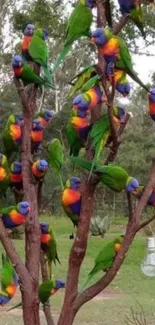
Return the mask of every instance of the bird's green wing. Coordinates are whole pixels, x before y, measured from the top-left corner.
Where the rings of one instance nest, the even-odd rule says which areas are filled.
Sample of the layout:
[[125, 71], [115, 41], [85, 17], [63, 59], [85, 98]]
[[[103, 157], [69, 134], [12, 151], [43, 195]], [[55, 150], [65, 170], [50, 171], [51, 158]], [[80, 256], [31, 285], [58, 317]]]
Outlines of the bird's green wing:
[[98, 167], [96, 163], [96, 169], [94, 169], [94, 173], [95, 173], [99, 176], [101, 181], [110, 188], [114, 190], [119, 192], [125, 189], [126, 184], [129, 176], [125, 169], [118, 165], [113, 164], [103, 165], [102, 166], [98, 164]]
[[69, 99], [71, 97], [78, 91], [82, 88], [84, 84], [86, 84], [89, 79], [95, 75], [96, 77], [96, 70], [94, 65], [89, 65], [73, 78], [70, 83], [72, 84], [73, 81], [76, 80], [75, 83], [74, 83], [72, 88], [68, 95]]
[[36, 34], [34, 34], [30, 43], [29, 44], [28, 50], [30, 55], [35, 63], [37, 63], [43, 66], [47, 66], [48, 55], [48, 51], [46, 43], [43, 39]]
[[46, 281], [41, 284], [40, 283], [39, 290], [39, 299], [41, 303], [42, 301], [43, 305], [49, 298], [51, 294], [51, 290], [54, 288], [55, 282], [56, 281], [52, 281], [48, 280]]
[[89, 89], [96, 85], [100, 78], [97, 74], [96, 76], [94, 76], [91, 78], [82, 86], [81, 91], [84, 92], [88, 91]]
[[132, 9], [131, 12], [131, 17], [133, 21], [139, 29], [141, 33], [144, 38], [146, 37], [146, 35], [144, 31], [144, 19], [143, 10], [141, 6], [142, 5], [137, 5], [136, 8]]
[[52, 227], [53, 226], [49, 225], [49, 232], [50, 234], [52, 239], [50, 243], [50, 247], [49, 252], [51, 260], [53, 260], [54, 263], [56, 263], [56, 259], [59, 263], [60, 264], [61, 264], [58, 256], [57, 250], [57, 246], [56, 239], [54, 233], [52, 229]]
[[6, 255], [5, 257], [3, 253], [2, 255], [2, 261], [1, 278], [1, 286], [2, 290], [5, 290], [13, 281], [14, 269], [10, 261]]
[[16, 206], [11, 206], [7, 207], [0, 209], [0, 214], [5, 215], [6, 215], [11, 211], [14, 209], [16, 209]]
[[72, 125], [71, 120], [73, 115], [72, 113], [68, 121], [66, 128], [66, 134], [69, 146], [70, 146], [70, 155], [77, 156], [78, 156], [79, 152], [83, 145], [82, 146], [82, 142], [80, 138], [78, 138], [77, 134]]
[[59, 177], [60, 184], [63, 190], [63, 187], [64, 189], [63, 182], [61, 176], [61, 169], [63, 164], [64, 158], [63, 146], [62, 145], [59, 139], [55, 138], [49, 143], [47, 147], [48, 151], [48, 161], [52, 168], [55, 170]]

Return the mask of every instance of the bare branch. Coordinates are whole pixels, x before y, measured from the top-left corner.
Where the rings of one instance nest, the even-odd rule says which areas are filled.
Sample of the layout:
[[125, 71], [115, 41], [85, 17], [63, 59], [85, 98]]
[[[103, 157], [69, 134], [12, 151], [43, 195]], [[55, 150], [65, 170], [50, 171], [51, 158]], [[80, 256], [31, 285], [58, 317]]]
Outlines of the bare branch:
[[155, 219], [155, 215], [154, 215], [150, 218], [149, 218], [146, 220], [140, 223], [140, 224], [137, 228], [137, 232], [139, 232], [139, 230], [140, 230], [146, 226], [152, 221]]
[[132, 219], [133, 213], [132, 200], [131, 193], [127, 193], [128, 206], [129, 214], [129, 219]]
[[113, 30], [113, 32], [115, 35], [119, 34], [119, 33], [128, 22], [130, 17], [130, 15], [128, 14], [126, 15], [121, 16], [121, 17], [120, 21], [115, 24]]

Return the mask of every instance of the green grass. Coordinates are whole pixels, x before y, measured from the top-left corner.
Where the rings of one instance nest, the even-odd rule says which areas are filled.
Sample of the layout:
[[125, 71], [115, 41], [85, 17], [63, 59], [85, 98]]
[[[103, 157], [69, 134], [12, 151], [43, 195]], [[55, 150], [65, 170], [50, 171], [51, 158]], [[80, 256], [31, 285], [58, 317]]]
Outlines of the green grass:
[[[149, 278], [143, 275], [140, 268], [140, 265], [144, 255], [146, 239], [142, 234], [138, 234], [128, 254], [124, 263], [116, 277], [106, 291], [106, 296], [110, 299], [104, 299], [104, 295], [101, 300], [94, 300], [84, 305], [78, 314], [75, 321], [75, 325], [103, 325], [118, 325], [125, 324], [125, 315], [131, 315], [131, 306], [138, 310], [139, 308], [136, 302], [137, 301], [142, 305], [146, 314], [148, 320], [148, 324], [150, 324], [155, 310], [155, 277]], [[68, 238], [73, 229], [71, 224], [68, 219], [60, 218], [50, 219], [56, 232], [59, 255], [62, 264], [52, 268], [53, 269], [55, 277], [59, 278], [66, 279], [67, 268], [69, 251], [72, 245], [73, 241]], [[101, 248], [114, 238], [116, 233], [124, 233], [124, 229], [122, 230], [120, 219], [117, 224], [113, 222], [112, 227], [103, 239], [96, 237], [89, 237], [89, 241], [87, 250], [87, 254], [80, 273], [80, 284], [84, 283], [88, 273], [93, 266], [94, 259]], [[21, 311], [17, 310], [17, 309], [8, 313], [5, 312], [5, 308], [0, 308], [0, 324], [15, 325], [15, 324], [22, 325]], [[51, 300], [52, 309], [56, 319], [62, 305], [64, 291], [59, 291]], [[23, 259], [24, 253], [24, 241], [20, 240], [14, 240], [14, 245]], [[11, 302], [10, 301], [9, 307], [20, 301], [19, 292]], [[45, 221], [49, 221], [49, 218], [44, 217], [40, 218]], [[45, 324], [43, 316], [41, 313], [42, 323], [44, 325]], [[98, 277], [103, 274], [99, 274], [94, 280], [100, 278]]]

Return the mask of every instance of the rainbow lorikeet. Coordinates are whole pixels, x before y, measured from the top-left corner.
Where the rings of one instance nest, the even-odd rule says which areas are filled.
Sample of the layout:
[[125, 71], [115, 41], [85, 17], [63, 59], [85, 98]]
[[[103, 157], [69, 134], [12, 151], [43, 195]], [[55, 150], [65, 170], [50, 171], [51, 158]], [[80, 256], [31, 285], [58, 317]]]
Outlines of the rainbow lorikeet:
[[24, 85], [25, 86], [29, 84], [33, 84], [41, 86], [44, 86], [49, 88], [53, 88], [51, 84], [50, 84], [45, 80], [37, 75], [33, 70], [30, 65], [26, 63], [20, 55], [15, 55], [13, 58], [12, 62], [13, 72], [14, 70], [14, 75], [17, 79], [21, 79], [23, 81]]
[[41, 28], [38, 28], [34, 33], [32, 38], [28, 46], [28, 52], [34, 62], [42, 66], [44, 70], [44, 78], [48, 81], [46, 82], [51, 83], [51, 73], [48, 66], [48, 49], [45, 41], [47, 40], [48, 36], [48, 34], [46, 30]]
[[123, 39], [118, 36], [114, 35], [109, 29], [97, 28], [95, 31], [91, 32], [91, 43], [96, 44], [98, 47], [100, 52], [104, 58], [107, 64], [114, 64], [116, 69], [119, 69], [124, 71], [136, 82], [143, 88], [148, 92], [150, 92], [149, 91], [146, 85], [144, 85], [138, 77], [136, 73], [133, 68], [132, 59], [130, 54], [126, 43]]
[[21, 126], [22, 126], [24, 122], [23, 117], [22, 115], [13, 114], [9, 116], [8, 120], [3, 132], [3, 140], [5, 151], [5, 153], [8, 159], [10, 158], [13, 152], [17, 152], [19, 151], [19, 147], [21, 143], [22, 139], [22, 133]]
[[78, 156], [79, 152], [82, 147], [84, 147], [90, 128], [90, 124], [87, 118], [86, 117], [87, 113], [78, 109], [73, 108], [72, 111], [71, 115], [68, 121], [66, 129], [66, 133], [69, 145], [70, 145], [70, 155], [77, 156]]
[[0, 193], [1, 195], [5, 195], [5, 193], [9, 186], [10, 181], [9, 180], [9, 170], [8, 161], [5, 155], [4, 155], [0, 153]]
[[18, 277], [14, 269], [12, 264], [7, 256], [4, 256], [4, 254], [2, 254], [2, 268], [0, 272], [1, 276], [1, 287], [2, 291], [9, 295], [9, 296], [11, 299], [14, 295], [16, 291], [16, 289], [18, 285]]
[[[137, 199], [141, 199], [142, 196], [145, 189], [145, 186], [139, 186], [136, 192], [133, 192], [134, 196], [136, 196]], [[147, 202], [147, 205], [154, 207], [155, 207], [155, 190], [153, 190]]]
[[32, 61], [32, 59], [30, 55], [29, 56], [28, 47], [34, 33], [35, 27], [33, 24], [28, 24], [25, 29], [24, 32], [24, 37], [22, 41], [21, 48], [22, 56], [28, 61]]
[[[112, 72], [112, 71], [110, 68], [111, 71], [108, 75], [108, 71], [105, 72], [107, 72], [106, 75], [107, 80], [109, 80], [111, 84], [112, 82], [112, 74], [113, 74], [114, 80], [116, 90], [124, 97], [128, 96], [130, 92], [131, 88], [130, 83], [129, 83], [125, 72], [121, 70], [114, 70], [114, 75]], [[107, 70], [109, 70], [108, 67], [107, 65]]]
[[97, 273], [101, 271], [106, 272], [110, 269], [114, 261], [115, 257], [121, 248], [124, 236], [120, 236], [118, 237], [104, 247], [103, 247], [97, 256], [95, 260], [95, 264], [93, 268], [88, 275], [88, 277], [85, 283], [82, 287], [82, 289], [86, 286]]
[[[108, 113], [103, 115], [94, 123], [94, 124], [91, 131], [89, 136], [92, 144], [91, 145], [92, 149], [94, 149], [95, 155], [94, 153], [94, 158], [92, 162], [92, 165], [90, 173], [89, 178], [90, 179], [93, 169], [96, 163], [99, 161], [100, 155], [108, 140], [111, 134], [111, 129], [109, 117]], [[113, 118], [115, 126], [118, 127], [123, 119], [124, 119], [125, 113], [124, 109], [120, 107], [114, 106], [113, 111]]]
[[47, 257], [48, 263], [48, 265], [50, 277], [50, 280], [52, 275], [52, 270], [51, 266], [53, 261], [55, 265], [57, 260], [60, 264], [60, 262], [57, 251], [57, 245], [55, 237], [53, 232], [52, 225], [50, 225], [46, 223], [42, 223], [40, 224], [41, 234], [41, 239], [40, 237], [41, 243], [41, 247], [42, 249], [45, 253]]
[[[129, 175], [125, 169], [118, 165], [111, 163], [107, 165], [104, 165], [100, 163], [96, 163], [94, 167], [93, 172], [95, 174], [99, 177], [100, 181], [111, 189], [117, 192], [122, 192], [120, 191], [126, 190], [126, 192], [131, 193], [134, 191], [136, 191], [139, 186], [139, 182], [134, 178], [130, 176]], [[72, 162], [85, 169], [90, 171], [92, 167], [92, 162], [81, 159], [80, 158], [71, 156], [70, 158]]]
[[32, 148], [35, 151], [37, 151], [39, 148], [43, 140], [43, 136], [44, 128], [41, 124], [40, 120], [38, 119], [34, 119], [33, 122], [31, 134]]
[[148, 95], [149, 101], [149, 114], [153, 121], [155, 121], [155, 88], [151, 89]]
[[59, 67], [64, 58], [70, 50], [74, 42], [83, 36], [89, 37], [90, 33], [90, 27], [92, 23], [93, 19], [92, 10], [92, 1], [86, 0], [79, 0], [78, 4], [77, 5], [73, 11], [68, 21], [67, 29], [64, 46], [62, 51], [59, 55], [54, 65], [53, 71], [54, 73], [55, 69]]
[[11, 206], [4, 208], [3, 207], [0, 211], [0, 215], [2, 219], [3, 223], [5, 227], [11, 229], [15, 227], [19, 226], [25, 223], [26, 219], [27, 216], [30, 211], [30, 205], [28, 202], [24, 201], [22, 201], [15, 206]]
[[63, 147], [59, 139], [55, 138], [52, 139], [52, 140], [47, 143], [47, 148], [48, 156], [47, 160], [49, 164], [55, 171], [59, 178], [60, 184], [62, 189], [64, 189], [64, 187], [61, 175], [61, 170], [63, 165], [64, 157]]
[[54, 115], [55, 115], [53, 111], [47, 110], [42, 110], [36, 114], [35, 117], [35, 118], [39, 120], [41, 124], [44, 128], [47, 126], [48, 122], [49, 122], [53, 119]]
[[19, 162], [15, 162], [11, 164], [10, 171], [10, 186], [12, 189], [16, 188], [14, 189], [21, 190], [23, 187], [23, 181], [22, 168], [22, 164]]
[[37, 179], [41, 180], [42, 179], [43, 179], [48, 169], [48, 164], [46, 160], [39, 160], [39, 159], [33, 163], [31, 168], [33, 176]]
[[80, 214], [81, 208], [81, 204], [82, 198], [81, 194], [79, 190], [81, 183], [80, 179], [76, 177], [71, 177], [73, 178], [68, 179], [66, 183], [65, 188], [62, 194], [62, 203], [64, 210], [67, 215], [71, 220], [74, 226], [76, 226], [78, 225], [78, 221]]
[[96, 107], [96, 105], [100, 103], [104, 100], [102, 91], [101, 91], [100, 87], [92, 87], [87, 91], [76, 96], [73, 101], [73, 107], [74, 107], [81, 110], [85, 110], [85, 111], [89, 109], [90, 110]]
[[145, 38], [144, 26], [143, 11], [141, 5], [141, 0], [118, 0], [120, 6], [120, 10], [123, 15], [126, 14], [130, 14], [131, 16], [132, 21], [134, 22], [139, 29], [143, 37]]

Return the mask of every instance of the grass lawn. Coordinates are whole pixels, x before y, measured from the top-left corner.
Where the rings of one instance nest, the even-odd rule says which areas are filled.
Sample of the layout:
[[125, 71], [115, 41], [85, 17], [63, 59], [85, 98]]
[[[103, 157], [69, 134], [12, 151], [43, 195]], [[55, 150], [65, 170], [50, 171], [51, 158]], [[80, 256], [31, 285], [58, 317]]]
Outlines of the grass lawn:
[[[144, 255], [146, 239], [142, 234], [138, 234], [134, 241], [133, 245], [130, 249], [125, 261], [117, 276], [105, 292], [100, 295], [92, 301], [83, 306], [76, 318], [75, 325], [103, 325], [118, 325], [125, 324], [125, 315], [131, 316], [131, 307], [138, 311], [139, 307], [137, 301], [142, 305], [148, 321], [147, 325], [154, 324], [155, 320], [154, 316], [155, 312], [155, 277], [151, 278], [147, 277], [141, 272], [140, 265]], [[58, 250], [61, 264], [53, 268], [55, 277], [59, 278], [66, 279], [68, 255], [72, 244], [72, 240], [69, 240], [69, 235], [72, 231], [72, 226], [68, 219], [59, 218], [51, 220], [57, 237]], [[90, 237], [88, 245], [87, 254], [81, 270], [80, 279], [81, 284], [85, 281], [89, 270], [93, 267], [94, 259], [101, 247], [113, 239], [119, 232], [124, 233], [119, 220], [117, 225], [113, 223], [109, 231], [103, 239], [96, 237]], [[0, 325], [22, 325], [21, 311], [20, 309], [16, 309], [6, 314], [6, 308], [0, 308]], [[56, 320], [62, 303], [64, 291], [62, 290], [52, 297], [51, 302], [53, 312]], [[23, 256], [24, 246], [24, 241], [20, 240], [14, 240], [14, 243], [21, 256]], [[9, 304], [8, 307], [17, 303], [21, 300], [19, 291], [14, 298]], [[42, 325], [46, 324], [45, 323], [43, 315], [41, 310]], [[42, 217], [42, 220], [49, 221], [49, 218]], [[2, 249], [0, 245], [0, 253]], [[96, 278], [98, 279], [101, 273]]]

